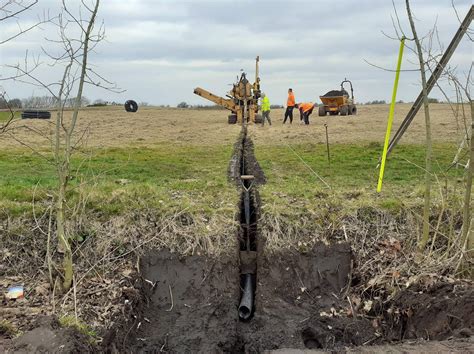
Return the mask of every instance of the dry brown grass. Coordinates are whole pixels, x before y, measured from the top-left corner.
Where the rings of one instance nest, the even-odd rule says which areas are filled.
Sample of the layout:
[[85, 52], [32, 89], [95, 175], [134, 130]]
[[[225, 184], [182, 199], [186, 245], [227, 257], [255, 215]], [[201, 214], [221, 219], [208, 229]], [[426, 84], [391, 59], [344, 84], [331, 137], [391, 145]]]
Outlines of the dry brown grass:
[[[284, 110], [274, 110], [271, 114], [274, 124], [271, 128], [258, 129], [252, 130], [252, 136], [257, 146], [263, 144], [268, 145], [286, 143], [303, 143], [307, 142], [318, 143], [325, 142], [325, 131], [324, 124], [328, 125], [329, 138], [331, 143], [339, 143], [346, 144], [355, 143], [378, 142], [383, 143], [385, 134], [389, 109], [389, 105], [366, 105], [358, 107], [358, 114], [354, 116], [333, 116], [319, 117], [316, 111], [310, 116], [310, 126], [300, 125], [299, 112], [294, 111], [294, 121], [292, 125], [282, 123]], [[432, 117], [433, 140], [447, 142], [457, 141], [462, 134], [461, 129], [457, 124], [454, 114], [448, 104], [434, 104], [430, 106]], [[404, 136], [400, 143], [423, 144], [425, 139], [424, 121], [422, 117], [423, 111], [420, 111]], [[396, 106], [392, 134], [396, 131], [411, 107], [411, 104], [399, 104]]]
[[[106, 108], [86, 108], [80, 114], [79, 132], [89, 128], [88, 147], [98, 147], [151, 146], [164, 144], [207, 145], [225, 145], [234, 143], [240, 130], [239, 125], [229, 126], [227, 122], [228, 110], [199, 110], [165, 109], [148, 107], [142, 108], [136, 113], [127, 113], [120, 107], [108, 107]], [[311, 117], [311, 123], [308, 127], [299, 123], [299, 113], [295, 111], [295, 120], [293, 125], [282, 125], [283, 109], [272, 110], [271, 115], [274, 125], [270, 127], [255, 126], [250, 129], [251, 135], [257, 145], [262, 144], [271, 145], [286, 142], [294, 143], [317, 142], [325, 142], [324, 123], [328, 124], [331, 143], [383, 142], [389, 105], [372, 105], [368, 106], [359, 106], [358, 116], [339, 117], [318, 117], [316, 111]], [[457, 141], [461, 133], [449, 105], [441, 104], [431, 104], [433, 133], [434, 139], [440, 141]], [[18, 139], [36, 147], [48, 148], [49, 144], [46, 138], [36, 132], [48, 135], [55, 119], [50, 122], [38, 120], [20, 120], [15, 123], [12, 134]], [[425, 134], [420, 112], [404, 137], [401, 143], [423, 143]], [[411, 106], [410, 104], [399, 104], [396, 108], [393, 130], [397, 129]], [[0, 140], [0, 148], [16, 148], [20, 146], [11, 136], [2, 136]]]

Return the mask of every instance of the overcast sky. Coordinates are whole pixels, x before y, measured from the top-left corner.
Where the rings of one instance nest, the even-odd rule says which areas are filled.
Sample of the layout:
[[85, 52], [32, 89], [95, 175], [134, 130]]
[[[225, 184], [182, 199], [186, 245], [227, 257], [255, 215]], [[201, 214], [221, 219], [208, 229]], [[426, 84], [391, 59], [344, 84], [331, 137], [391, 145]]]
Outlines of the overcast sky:
[[[273, 104], [285, 104], [287, 88], [294, 88], [297, 101], [319, 101], [318, 96], [338, 87], [345, 77], [353, 81], [356, 101], [363, 102], [377, 99], [390, 100], [394, 73], [380, 70], [367, 64], [364, 59], [382, 67], [395, 68], [399, 43], [386, 37], [381, 33], [394, 34], [391, 18], [395, 14], [391, 0], [304, 0], [288, 1], [270, 0], [101, 0], [99, 18], [105, 25], [106, 41], [101, 43], [90, 57], [90, 62], [100, 74], [127, 91], [117, 94], [87, 86], [83, 95], [93, 100], [99, 98], [120, 102], [130, 99], [157, 104], [175, 105], [182, 101], [194, 104], [210, 104], [192, 93], [195, 87], [203, 87], [219, 95], [224, 95], [242, 68], [253, 78], [255, 56], [260, 55], [260, 74], [263, 89]], [[412, 8], [415, 15], [419, 35], [424, 36], [437, 23], [441, 43], [446, 48], [459, 26], [459, 22], [449, 0], [411, 0]], [[50, 24], [0, 46], [0, 64], [15, 64], [25, 56], [26, 50], [41, 55], [41, 46], [48, 46], [44, 39], [54, 37], [56, 33]], [[413, 101], [420, 89], [418, 72], [402, 72], [400, 82], [398, 99]], [[450, 63], [462, 73], [467, 71], [472, 61], [472, 44], [464, 37]], [[59, 11], [60, 0], [39, 0], [39, 4], [18, 20], [24, 26], [46, 8], [52, 15]], [[37, 88], [19, 83], [0, 82], [11, 98], [46, 94]], [[405, 34], [411, 34], [403, 0], [394, 0]], [[0, 40], [15, 31], [18, 25], [13, 21], [0, 22]], [[462, 20], [472, 3], [472, 0], [454, 0]], [[45, 66], [39, 75], [52, 81], [58, 78], [59, 70]], [[413, 70], [415, 59], [407, 49], [402, 68]], [[9, 72], [2, 66], [0, 75], [5, 76]], [[442, 97], [437, 91], [431, 96]], [[78, 1], [67, 1], [74, 4]]]

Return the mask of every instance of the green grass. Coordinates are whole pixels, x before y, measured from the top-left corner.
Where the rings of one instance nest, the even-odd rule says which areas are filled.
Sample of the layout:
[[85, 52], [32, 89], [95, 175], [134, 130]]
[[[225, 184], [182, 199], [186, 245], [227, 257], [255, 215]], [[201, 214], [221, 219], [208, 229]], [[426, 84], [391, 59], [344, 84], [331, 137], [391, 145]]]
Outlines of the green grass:
[[[273, 146], [256, 146], [256, 155], [267, 176], [267, 184], [261, 188], [262, 200], [276, 208], [291, 210], [291, 203], [301, 203], [307, 208], [315, 208], [322, 203], [328, 203], [335, 198], [339, 200], [337, 204], [349, 208], [356, 208], [366, 205], [376, 206], [386, 209], [399, 211], [406, 203], [414, 205], [420, 202], [423, 195], [425, 149], [420, 145], [401, 145], [396, 148], [386, 164], [382, 193], [377, 195], [376, 191], [379, 170], [376, 168], [382, 147], [377, 144], [355, 145], [334, 145], [330, 146], [331, 166], [328, 162], [326, 146], [322, 144], [292, 145], [294, 152], [287, 145]], [[450, 185], [462, 182], [463, 169], [448, 169], [455, 152], [455, 147], [447, 144], [434, 145], [434, 172], [437, 178], [443, 182], [447, 179]], [[329, 189], [310, 169], [316, 172], [330, 187]], [[434, 184], [435, 198], [439, 188]]]
[[[3, 122], [5, 122], [10, 119], [11, 115], [11, 113], [9, 112], [0, 112], [0, 123]], [[19, 118], [21, 115], [21, 113], [19, 112], [14, 112], [14, 116], [15, 118]]]
[[[227, 180], [227, 169], [233, 146], [178, 146], [160, 145], [152, 148], [118, 148], [102, 149], [76, 155], [73, 161], [75, 177], [71, 182], [73, 199], [79, 197], [78, 187], [81, 181], [88, 182], [80, 190], [89, 194], [87, 207], [105, 216], [143, 208], [155, 208], [163, 211], [184, 208], [210, 213], [233, 209], [238, 195], [235, 189]], [[357, 199], [358, 191], [375, 191], [378, 175], [376, 167], [381, 147], [375, 144], [361, 145], [331, 145], [331, 165], [328, 164], [325, 144], [292, 145], [297, 154], [330, 185], [331, 189], [327, 188], [287, 146], [257, 146], [255, 150], [257, 158], [269, 181], [261, 189], [263, 203], [279, 202], [285, 208], [288, 203], [285, 198], [297, 198], [311, 202], [322, 192], [323, 197], [336, 191], [348, 199]], [[33, 194], [38, 201], [49, 198], [47, 193], [55, 187], [55, 170], [47, 161], [24, 150], [0, 152], [0, 207], [12, 214], [19, 214], [30, 211]], [[424, 176], [424, 147], [416, 145], [402, 145], [397, 148], [388, 161], [384, 181], [384, 193], [379, 205], [394, 209], [401, 208], [399, 196], [405, 193], [420, 194]], [[454, 153], [452, 145], [435, 145], [434, 150], [436, 174], [454, 181], [461, 180], [463, 169], [452, 169], [446, 172]]]
[[[73, 161], [74, 177], [70, 184], [73, 190], [77, 190], [82, 180], [87, 182], [81, 190], [92, 194], [88, 206], [107, 214], [114, 214], [142, 207], [154, 207], [164, 209], [168, 207], [188, 207], [203, 208], [210, 211], [220, 198], [233, 198], [234, 188], [227, 181], [227, 168], [233, 147], [179, 147], [159, 146], [153, 149], [137, 148], [96, 150], [89, 153], [76, 154]], [[44, 159], [25, 151], [1, 151], [0, 156], [0, 205], [16, 214], [29, 210], [34, 195], [37, 201], [48, 198], [47, 192], [56, 186], [54, 167]]]
[[90, 343], [96, 343], [99, 337], [96, 331], [90, 326], [78, 319], [71, 315], [66, 315], [59, 318], [59, 323], [61, 327], [66, 328], [73, 328], [87, 337]]
[[[288, 184], [302, 182], [314, 183], [323, 185], [319, 180], [301, 160], [298, 155], [332, 187], [341, 189], [376, 186], [379, 171], [376, 167], [382, 148], [371, 144], [365, 146], [357, 145], [334, 145], [330, 146], [331, 166], [328, 162], [326, 146], [322, 144], [309, 144], [304, 146], [296, 145], [292, 147], [295, 153], [287, 146], [261, 146], [256, 148], [256, 156], [267, 175], [271, 183]], [[423, 170], [425, 155], [424, 147], [416, 145], [401, 145], [394, 150], [386, 165], [384, 184], [401, 186], [418, 184], [423, 178], [424, 174]], [[451, 177], [459, 176], [461, 171], [454, 169], [446, 172], [455, 152], [452, 146], [444, 145], [435, 145], [434, 150], [434, 173], [439, 174], [446, 174]]]

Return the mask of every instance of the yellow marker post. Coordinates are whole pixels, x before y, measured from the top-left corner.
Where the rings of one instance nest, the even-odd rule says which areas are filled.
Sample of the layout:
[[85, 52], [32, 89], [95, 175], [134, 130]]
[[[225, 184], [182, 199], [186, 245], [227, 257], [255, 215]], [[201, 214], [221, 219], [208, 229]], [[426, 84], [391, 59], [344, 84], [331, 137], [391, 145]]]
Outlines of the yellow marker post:
[[393, 89], [392, 98], [389, 114], [384, 146], [381, 164], [379, 177], [378, 181], [377, 192], [380, 193], [382, 188], [382, 184], [385, 166], [390, 137], [392, 124], [393, 122], [394, 110], [396, 101], [396, 97], [398, 86], [401, 65], [404, 47], [405, 37], [402, 37], [400, 44], [399, 54], [394, 85]]

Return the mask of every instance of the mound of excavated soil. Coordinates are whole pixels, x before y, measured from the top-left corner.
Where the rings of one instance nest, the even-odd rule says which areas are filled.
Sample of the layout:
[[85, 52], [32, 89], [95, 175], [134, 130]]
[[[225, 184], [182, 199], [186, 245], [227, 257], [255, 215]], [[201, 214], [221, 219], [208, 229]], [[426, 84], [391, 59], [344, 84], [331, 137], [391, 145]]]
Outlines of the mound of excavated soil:
[[474, 335], [474, 290], [472, 285], [464, 283], [436, 283], [427, 287], [418, 284], [403, 291], [392, 301], [387, 317], [387, 322], [390, 326], [389, 337], [394, 340], [415, 339], [421, 338], [426, 340], [435, 339], [440, 340], [447, 339], [453, 336], [458, 337], [470, 337]]
[[71, 328], [61, 328], [56, 320], [50, 317], [42, 317], [34, 325], [35, 328], [27, 332], [20, 337], [16, 339], [5, 348], [5, 352], [16, 353], [82, 353], [93, 352], [94, 347], [90, 342], [86, 335], [82, 334]]

